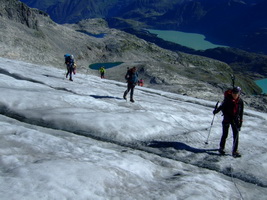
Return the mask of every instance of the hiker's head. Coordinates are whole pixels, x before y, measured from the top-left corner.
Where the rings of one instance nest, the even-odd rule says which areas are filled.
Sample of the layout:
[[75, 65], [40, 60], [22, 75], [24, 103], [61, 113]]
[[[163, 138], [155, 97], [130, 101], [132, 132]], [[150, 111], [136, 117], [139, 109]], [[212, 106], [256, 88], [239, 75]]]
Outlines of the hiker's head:
[[241, 88], [239, 87], [234, 87], [232, 90], [232, 95], [234, 99], [237, 99], [239, 96], [241, 92]]
[[136, 72], [137, 68], [135, 67], [133, 67], [132, 70], [134, 72]]

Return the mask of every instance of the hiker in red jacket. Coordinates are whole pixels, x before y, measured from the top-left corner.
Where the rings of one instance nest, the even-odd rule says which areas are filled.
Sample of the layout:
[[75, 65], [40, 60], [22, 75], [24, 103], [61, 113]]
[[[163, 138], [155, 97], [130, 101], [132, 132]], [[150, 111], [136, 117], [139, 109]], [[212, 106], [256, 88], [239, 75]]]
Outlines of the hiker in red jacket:
[[240, 87], [235, 87], [231, 90], [227, 90], [225, 93], [225, 96], [224, 100], [220, 106], [215, 110], [214, 109], [213, 114], [215, 114], [221, 111], [222, 111], [223, 115], [223, 119], [222, 124], [223, 131], [220, 143], [220, 147], [219, 150], [220, 154], [224, 155], [225, 154], [224, 147], [225, 149], [226, 138], [227, 140], [230, 124], [233, 132], [233, 146], [232, 153], [233, 157], [241, 157], [240, 153], [238, 151], [238, 146], [239, 132], [241, 128], [243, 120], [243, 113], [244, 105], [243, 101], [240, 97], [241, 89]]

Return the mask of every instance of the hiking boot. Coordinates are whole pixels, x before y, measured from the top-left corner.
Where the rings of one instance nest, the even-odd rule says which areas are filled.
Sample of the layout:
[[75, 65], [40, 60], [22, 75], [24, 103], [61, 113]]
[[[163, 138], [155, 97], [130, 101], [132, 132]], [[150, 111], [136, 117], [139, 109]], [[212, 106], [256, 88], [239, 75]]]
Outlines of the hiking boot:
[[132, 99], [130, 99], [131, 102], [136, 102]]
[[225, 155], [225, 151], [224, 150], [220, 148], [219, 150], [218, 150], [221, 155]]
[[70, 78], [69, 80], [72, 81], [74, 80]]
[[237, 152], [233, 152], [232, 155], [234, 158], [241, 157], [241, 154], [240, 153], [236, 151]]

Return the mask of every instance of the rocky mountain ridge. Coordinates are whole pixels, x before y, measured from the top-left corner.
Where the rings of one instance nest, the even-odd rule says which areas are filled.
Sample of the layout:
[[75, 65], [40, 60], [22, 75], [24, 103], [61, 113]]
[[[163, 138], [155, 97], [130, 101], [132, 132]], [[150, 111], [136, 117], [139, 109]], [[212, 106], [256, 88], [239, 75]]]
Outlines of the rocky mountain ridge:
[[245, 50], [251, 52], [262, 53], [267, 54], [266, 44], [267, 32], [267, 24], [266, 20], [267, 16], [267, 2], [264, 0], [222, 0], [218, 1], [210, 0], [196, 0], [192, 1], [178, 0], [169, 1], [155, 0], [116, 0], [112, 1], [100, 0], [96, 1], [92, 0], [45, 0], [41, 1], [33, 0], [21, 0], [30, 6], [41, 9], [48, 13], [52, 19], [59, 23], [76, 23], [80, 20], [99, 17], [104, 18], [114, 18], [121, 19], [121, 25], [124, 24], [124, 28], [148, 28], [168, 30], [178, 30], [188, 32], [200, 33], [205, 35], [209, 41]]
[[[127, 67], [137, 66], [141, 78], [145, 79], [146, 86], [200, 98], [215, 100], [222, 97], [222, 91], [231, 86], [230, 74], [234, 71], [225, 63], [199, 56], [195, 56], [163, 49], [153, 44], [137, 38], [137, 37], [115, 29], [108, 28], [106, 20], [100, 19], [94, 19], [81, 21], [77, 24], [59, 25], [52, 21], [47, 15], [34, 9], [26, 8], [24, 4], [16, 0], [12, 0], [8, 1], [0, 0], [1, 5], [0, 10], [0, 20], [1, 24], [0, 39], [0, 45], [1, 49], [0, 56], [35, 63], [39, 63], [56, 67], [64, 68], [63, 54], [68, 53], [74, 54], [78, 65], [78, 73], [88, 73], [98, 75], [97, 71], [88, 68], [89, 64], [100, 62], [111, 62], [122, 61], [123, 64], [108, 70], [107, 77], [114, 80], [124, 81], [124, 77]], [[254, 83], [245, 77], [240, 76], [237, 83], [247, 92], [256, 87]], [[97, 38], [84, 33], [86, 32], [96, 34], [105, 33], [104, 38]], [[27, 13], [33, 13], [18, 19], [14, 16], [23, 16], [25, 9], [29, 9]], [[31, 20], [38, 26], [28, 26], [27, 21]], [[9, 15], [5, 14], [8, 9]]]
[[38, 29], [38, 21], [37, 19], [38, 15], [42, 15], [47, 16], [49, 15], [40, 10], [30, 8], [24, 4], [21, 3], [17, 1], [11, 1], [1, 1], [1, 5], [0, 10], [1, 11], [0, 16], [4, 18], [9, 19], [12, 21], [17, 22], [24, 24], [28, 27], [34, 29]]

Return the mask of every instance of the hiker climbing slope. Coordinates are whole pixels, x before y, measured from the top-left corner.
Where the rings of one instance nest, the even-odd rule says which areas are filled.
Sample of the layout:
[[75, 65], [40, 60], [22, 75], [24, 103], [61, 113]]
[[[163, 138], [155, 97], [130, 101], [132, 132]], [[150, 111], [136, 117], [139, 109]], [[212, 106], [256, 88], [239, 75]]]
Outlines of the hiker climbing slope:
[[72, 76], [72, 74], [74, 70], [74, 56], [69, 54], [65, 54], [64, 56], [65, 58], [65, 62], [67, 69], [66, 79], [67, 77], [68, 79], [68, 74], [69, 76], [69, 80], [72, 81], [73, 81]]
[[235, 87], [231, 90], [227, 90], [224, 95], [225, 95], [224, 101], [222, 103], [218, 108], [213, 111], [214, 116], [218, 112], [222, 111], [223, 113], [223, 117], [222, 126], [223, 132], [221, 138], [219, 151], [223, 156], [226, 152], [224, 151], [226, 140], [228, 136], [229, 128], [231, 126], [233, 134], [233, 146], [232, 153], [233, 157], [239, 157], [241, 156], [238, 151], [239, 133], [240, 130], [242, 125], [243, 119], [243, 113], [244, 105], [243, 101], [240, 97], [241, 89], [240, 87]]
[[102, 68], [101, 66], [99, 70], [101, 79], [104, 78], [105, 78], [105, 71], [106, 71], [104, 67], [102, 65]]
[[138, 75], [136, 67], [132, 67], [134, 68], [129, 69], [126, 74], [125, 76], [125, 80], [126, 79], [128, 84], [127, 85], [127, 89], [124, 93], [123, 97], [125, 100], [128, 93], [129, 91], [130, 93], [130, 101], [133, 102], [134, 102], [133, 96], [134, 92], [134, 89], [138, 81]]

